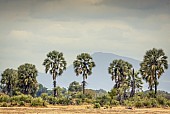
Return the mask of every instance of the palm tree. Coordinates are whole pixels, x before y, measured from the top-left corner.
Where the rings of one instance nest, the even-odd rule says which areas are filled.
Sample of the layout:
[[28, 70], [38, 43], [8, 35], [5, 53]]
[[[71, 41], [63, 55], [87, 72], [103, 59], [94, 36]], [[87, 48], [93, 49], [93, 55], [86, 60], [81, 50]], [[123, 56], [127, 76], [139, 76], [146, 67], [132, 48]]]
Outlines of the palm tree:
[[30, 95], [34, 96], [38, 88], [38, 83], [36, 77], [38, 76], [38, 72], [35, 66], [35, 65], [27, 63], [24, 64], [19, 66], [18, 69], [18, 86], [21, 93], [26, 94], [32, 94]]
[[56, 94], [56, 88], [55, 90], [56, 86], [56, 77], [62, 75], [63, 71], [66, 70], [66, 66], [67, 64], [63, 56], [63, 53], [61, 52], [55, 51], [55, 50], [51, 52], [50, 51], [47, 55], [47, 57], [44, 61], [43, 64], [45, 67], [45, 72], [47, 73], [49, 72], [53, 77], [54, 93], [54, 97], [58, 96]]
[[111, 75], [112, 81], [115, 80], [115, 84], [114, 88], [119, 88], [121, 83], [122, 83], [122, 82], [126, 77], [129, 73], [131, 68], [132, 68], [132, 65], [131, 64], [120, 59], [121, 60], [113, 60], [113, 61], [108, 68], [109, 75], [110, 73]]
[[14, 91], [16, 88], [18, 79], [18, 75], [17, 70], [11, 69], [9, 69], [9, 68], [5, 70], [2, 74], [1, 82], [2, 86], [2, 90], [8, 94], [8, 95], [12, 96], [14, 92]]
[[142, 86], [143, 82], [142, 83], [142, 78], [141, 78], [137, 75], [139, 75], [139, 72], [135, 72], [133, 68], [132, 73], [133, 74], [129, 76], [129, 77], [131, 89], [130, 97], [133, 97], [135, 94], [136, 90], [142, 90]]
[[110, 73], [111, 75], [112, 81], [115, 80], [115, 82], [114, 89], [115, 87], [118, 91], [118, 100], [121, 101], [122, 101], [121, 95], [122, 97], [122, 94], [125, 99], [126, 97], [126, 90], [130, 89], [129, 88], [129, 81], [127, 76], [129, 76], [131, 71], [132, 65], [129, 63], [123, 60], [119, 59], [120, 60], [113, 60], [113, 61], [108, 68], [109, 75]]
[[146, 81], [149, 82], [150, 89], [152, 89], [152, 88], [154, 84], [155, 90], [155, 94], [156, 96], [157, 92], [158, 81], [157, 81], [160, 77], [165, 71], [165, 69], [168, 69], [168, 64], [167, 57], [168, 59], [167, 55], [166, 57], [164, 51], [162, 49], [158, 49], [154, 48], [152, 50], [148, 50], [146, 53], [142, 62], [140, 65], [141, 66], [140, 70], [141, 74]]
[[82, 81], [83, 89], [83, 94], [85, 94], [85, 87], [86, 81], [85, 81], [87, 78], [87, 76], [92, 74], [92, 68], [95, 67], [95, 63], [93, 61], [92, 57], [87, 53], [83, 53], [79, 55], [78, 55], [76, 60], [73, 62], [73, 67], [74, 65], [75, 72], [77, 76], [81, 74], [83, 75], [83, 83]]

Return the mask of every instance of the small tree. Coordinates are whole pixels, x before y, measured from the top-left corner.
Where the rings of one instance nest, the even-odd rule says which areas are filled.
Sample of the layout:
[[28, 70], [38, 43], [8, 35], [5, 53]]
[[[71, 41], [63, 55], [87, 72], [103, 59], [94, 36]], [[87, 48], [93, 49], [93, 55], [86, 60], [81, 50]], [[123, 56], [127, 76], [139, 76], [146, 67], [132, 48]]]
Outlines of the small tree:
[[9, 69], [9, 68], [5, 70], [2, 74], [1, 82], [2, 86], [0, 87], [2, 87], [2, 91], [3, 91], [7, 94], [11, 96], [12, 96], [17, 86], [18, 76], [17, 70], [11, 69]]
[[70, 83], [68, 90], [69, 91], [74, 92], [78, 92], [82, 91], [82, 86], [78, 83], [80, 82], [72, 81], [74, 82]]

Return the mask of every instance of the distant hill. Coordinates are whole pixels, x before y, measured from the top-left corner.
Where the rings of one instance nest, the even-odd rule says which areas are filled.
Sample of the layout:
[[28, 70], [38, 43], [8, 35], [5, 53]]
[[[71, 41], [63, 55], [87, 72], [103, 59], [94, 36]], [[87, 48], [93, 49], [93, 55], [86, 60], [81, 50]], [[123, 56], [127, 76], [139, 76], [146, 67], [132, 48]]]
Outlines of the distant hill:
[[[93, 54], [92, 55], [94, 62], [95, 60], [96, 66], [93, 70], [93, 71], [92, 75], [89, 76], [87, 80], [87, 84], [86, 88], [90, 88], [95, 90], [102, 89], [109, 91], [112, 87], [113, 87], [114, 83], [111, 79], [111, 75], [108, 74], [108, 67], [111, 62], [115, 59], [122, 59], [132, 64], [136, 71], [137, 70], [140, 68], [140, 61], [127, 57], [125, 57], [117, 55], [111, 53], [107, 53], [97, 52]], [[64, 87], [68, 87], [71, 82], [75, 81], [82, 82], [82, 76], [79, 76], [77, 77], [74, 72], [73, 65], [70, 65], [67, 69], [63, 74], [63, 75], [58, 77], [57, 80], [57, 85]], [[170, 73], [170, 66], [169, 64], [169, 69], [165, 72], [161, 78], [160, 77], [158, 88], [159, 90], [163, 90], [169, 92], [170, 92], [170, 87], [169, 89], [170, 81], [170, 76], [168, 76]], [[52, 76], [48, 74], [43, 73], [39, 73], [38, 80], [38, 82], [43, 84], [46, 87], [50, 89], [53, 87], [52, 82]], [[144, 90], [147, 90], [148, 85], [146, 84], [144, 84]]]

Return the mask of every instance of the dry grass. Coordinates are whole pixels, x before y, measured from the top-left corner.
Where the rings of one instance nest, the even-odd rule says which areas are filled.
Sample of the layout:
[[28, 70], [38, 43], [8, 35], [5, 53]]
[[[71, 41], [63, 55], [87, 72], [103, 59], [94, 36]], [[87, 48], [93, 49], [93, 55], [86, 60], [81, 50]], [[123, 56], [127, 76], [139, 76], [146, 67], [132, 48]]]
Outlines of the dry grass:
[[131, 109], [128, 109], [124, 107], [114, 107], [110, 109], [103, 109], [105, 108], [97, 109], [93, 109], [92, 106], [88, 105], [84, 105], [80, 106], [49, 106], [45, 108], [37, 107], [0, 107], [0, 114], [170, 114], [170, 108], [165, 109], [163, 108], [143, 108], [139, 109], [135, 108]]

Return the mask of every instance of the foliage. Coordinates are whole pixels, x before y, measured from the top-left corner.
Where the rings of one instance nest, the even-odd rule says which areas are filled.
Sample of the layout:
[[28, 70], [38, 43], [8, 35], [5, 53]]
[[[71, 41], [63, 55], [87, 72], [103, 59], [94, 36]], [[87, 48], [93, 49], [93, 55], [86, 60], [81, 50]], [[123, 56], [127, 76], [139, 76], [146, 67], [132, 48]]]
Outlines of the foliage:
[[48, 92], [46, 87], [45, 87], [41, 84], [37, 84], [39, 85], [38, 90], [36, 94], [37, 98], [38, 97], [43, 93], [47, 93]]
[[29, 94], [33, 96], [34, 96], [37, 90], [38, 86], [38, 84], [36, 78], [38, 74], [38, 72], [35, 66], [36, 65], [26, 63], [24, 64], [19, 66], [18, 69], [18, 86], [21, 93], [25, 94]]
[[35, 98], [31, 101], [31, 106], [46, 106], [46, 105], [45, 101], [41, 100], [43, 99], [39, 97]]
[[100, 108], [101, 107], [99, 103], [94, 103], [93, 109], [94, 108]]
[[0, 94], [0, 102], [8, 102], [6, 103], [10, 102], [10, 97], [8, 95], [4, 94]]
[[78, 83], [80, 82], [72, 81], [74, 82], [70, 83], [68, 90], [68, 91], [73, 92], [81, 92], [82, 90], [82, 86]]
[[24, 94], [20, 95], [11, 97], [11, 100], [13, 100], [17, 102], [23, 101], [23, 102], [27, 103], [31, 103], [31, 102], [33, 98], [31, 95], [25, 95]]
[[[47, 73], [49, 72], [53, 77], [53, 82], [54, 88], [55, 88], [56, 88], [56, 81], [56, 77], [61, 75], [62, 74], [65, 69], [66, 71], [66, 66], [67, 64], [63, 56], [63, 53], [61, 52], [55, 51], [55, 50], [51, 52], [50, 51], [47, 55], [47, 57], [44, 61], [43, 64], [45, 67], [45, 72]], [[54, 97], [58, 96], [56, 94], [56, 90], [57, 89], [55, 89], [54, 90]]]
[[0, 82], [1, 82], [2, 85], [1, 88], [3, 92], [11, 96], [13, 95], [17, 87], [18, 75], [17, 70], [11, 69], [7, 68], [9, 69], [7, 69], [2, 73], [2, 77]]

